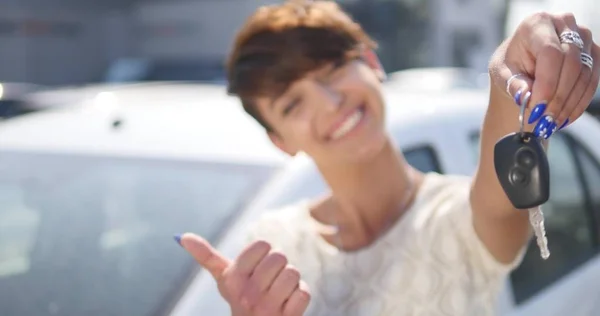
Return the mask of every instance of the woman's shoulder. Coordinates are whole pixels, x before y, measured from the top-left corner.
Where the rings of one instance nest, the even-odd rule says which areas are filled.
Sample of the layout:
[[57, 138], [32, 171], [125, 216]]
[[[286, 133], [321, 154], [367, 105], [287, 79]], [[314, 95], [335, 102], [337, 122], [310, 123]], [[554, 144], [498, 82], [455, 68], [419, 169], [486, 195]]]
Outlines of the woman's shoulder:
[[462, 213], [463, 210], [468, 210], [470, 204], [469, 200], [471, 178], [467, 176], [457, 175], [448, 175], [430, 172], [426, 174], [417, 195], [413, 208], [414, 218], [419, 221], [432, 224], [439, 219], [443, 218], [452, 213]]
[[314, 224], [310, 216], [310, 202], [306, 201], [302, 201], [273, 210], [265, 211], [260, 217], [249, 225], [247, 237], [249, 242], [260, 240], [268, 242], [274, 251], [278, 251], [286, 255], [290, 263], [296, 266], [307, 265], [306, 260], [313, 260], [306, 253], [306, 249], [314, 249], [318, 244], [313, 234], [311, 234]]
[[429, 172], [424, 174], [424, 179], [423, 183], [427, 186], [442, 185], [442, 186], [446, 185], [457, 184], [470, 184], [472, 177], [464, 175], [452, 174], [443, 174], [435, 172]]
[[417, 195], [419, 199], [427, 198], [427, 199], [438, 196], [448, 198], [457, 197], [461, 196], [459, 193], [469, 192], [472, 177], [461, 175], [456, 175], [442, 174], [434, 172], [425, 173], [424, 179]]
[[298, 202], [274, 209], [266, 210], [256, 219], [249, 224], [250, 238], [254, 240], [260, 239], [270, 242], [283, 242], [287, 240], [293, 240], [299, 238], [303, 230], [309, 223], [309, 209], [310, 205], [308, 201], [298, 201]]

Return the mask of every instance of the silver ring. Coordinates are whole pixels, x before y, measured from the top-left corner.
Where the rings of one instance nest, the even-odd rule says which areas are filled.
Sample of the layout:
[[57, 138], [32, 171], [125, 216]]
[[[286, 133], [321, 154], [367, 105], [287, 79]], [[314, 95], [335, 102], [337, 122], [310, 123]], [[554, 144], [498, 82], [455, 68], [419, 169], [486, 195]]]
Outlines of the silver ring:
[[593, 58], [589, 54], [582, 52], [580, 56], [581, 62], [586, 66], [591, 69], [593, 69]]
[[524, 76], [524, 74], [522, 73], [517, 73], [508, 78], [506, 85], [506, 91], [509, 96], [513, 97], [511, 93], [510, 92], [510, 85], [512, 81], [519, 77]]
[[584, 47], [584, 43], [581, 37], [578, 32], [572, 31], [566, 31], [562, 33], [561, 33], [559, 37], [560, 37], [560, 42], [562, 43], [569, 44], [573, 44], [577, 46], [582, 51]]

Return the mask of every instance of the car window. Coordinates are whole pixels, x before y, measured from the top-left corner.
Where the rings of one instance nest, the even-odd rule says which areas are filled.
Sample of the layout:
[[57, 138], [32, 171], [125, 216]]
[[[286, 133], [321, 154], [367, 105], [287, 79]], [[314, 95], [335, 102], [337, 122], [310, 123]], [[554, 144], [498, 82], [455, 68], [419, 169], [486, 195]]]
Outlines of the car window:
[[0, 99], [0, 119], [3, 118], [8, 118], [19, 115], [24, 113], [23, 102], [16, 100], [5, 99], [5, 100]]
[[222, 83], [225, 79], [225, 71], [222, 62], [206, 60], [181, 60], [153, 61], [142, 59], [122, 59], [112, 64], [109, 68], [105, 76], [105, 82], [115, 82], [119, 83], [123, 82], [142, 81], [200, 81]]
[[225, 76], [223, 67], [220, 63], [211, 64], [207, 62], [169, 62], [161, 63], [159, 62], [152, 65], [145, 77], [140, 79], [144, 81], [207, 81], [216, 82], [225, 80]]
[[[580, 145], [564, 134], [555, 134], [548, 151], [551, 178], [550, 189], [551, 195], [549, 201], [542, 206], [545, 217], [545, 226], [551, 255], [547, 260], [543, 260], [540, 255], [539, 249], [534, 239], [531, 241], [522, 263], [510, 276], [514, 298], [517, 304], [525, 301], [556, 281], [571, 272], [585, 262], [595, 254], [595, 232], [593, 226], [589, 224], [592, 220], [588, 201], [588, 194], [585, 187], [575, 154]], [[472, 137], [472, 144], [478, 151], [479, 137]]]
[[589, 106], [586, 111], [588, 112], [597, 118], [600, 119], [600, 86], [599, 86], [597, 91]]
[[438, 158], [435, 151], [433, 147], [429, 146], [424, 146], [408, 149], [403, 152], [406, 160], [411, 165], [417, 169], [423, 172], [433, 172], [442, 173], [441, 167]]
[[138, 81], [145, 76], [148, 72], [151, 64], [147, 61], [142, 59], [122, 59], [117, 61], [110, 65], [105, 75], [104, 82], [117, 83]]
[[587, 150], [577, 145], [576, 149], [576, 153], [580, 164], [581, 172], [584, 177], [586, 186], [587, 186], [590, 197], [590, 201], [593, 209], [594, 209], [596, 216], [600, 216], [600, 165], [598, 161], [594, 160]]
[[189, 231], [196, 232], [214, 242], [245, 201], [273, 171], [269, 168], [194, 162], [168, 161], [12, 153], [1, 153], [0, 158], [0, 315], [157, 315], [173, 300], [196, 268], [192, 259], [173, 242], [173, 234]]

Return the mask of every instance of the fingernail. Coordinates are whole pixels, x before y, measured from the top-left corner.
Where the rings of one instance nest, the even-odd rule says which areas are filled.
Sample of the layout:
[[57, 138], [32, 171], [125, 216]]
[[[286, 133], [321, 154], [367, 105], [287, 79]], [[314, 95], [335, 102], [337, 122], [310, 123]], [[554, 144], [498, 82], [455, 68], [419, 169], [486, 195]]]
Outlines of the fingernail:
[[521, 100], [521, 97], [523, 90], [518, 90], [515, 95], [514, 97], [514, 101], [518, 106], [522, 105], [520, 104]]
[[569, 119], [566, 119], [568, 120], [564, 120], [566, 121], [560, 126], [558, 130], [560, 130], [567, 126], [569, 122]]
[[176, 235], [173, 236], [173, 237], [176, 242], [181, 246], [182, 246], [181, 243], [181, 239], [182, 235], [180, 234]]
[[543, 114], [545, 112], [547, 105], [545, 101], [537, 104], [532, 111], [529, 118], [528, 123], [529, 124], [531, 124], [538, 120]]
[[533, 132], [536, 137], [543, 137], [551, 131], [551, 126], [554, 122], [554, 118], [552, 116], [546, 115], [541, 119], [535, 127]]
[[557, 130], [557, 125], [555, 123], [551, 123], [549, 127], [548, 128], [549, 132], [544, 135], [544, 139], [547, 139], [551, 137]]

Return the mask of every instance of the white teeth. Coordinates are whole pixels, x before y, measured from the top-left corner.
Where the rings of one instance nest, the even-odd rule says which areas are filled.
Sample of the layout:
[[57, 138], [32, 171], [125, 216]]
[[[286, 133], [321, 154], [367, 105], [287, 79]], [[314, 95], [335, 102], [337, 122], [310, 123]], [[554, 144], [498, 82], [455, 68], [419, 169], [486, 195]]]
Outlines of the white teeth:
[[359, 123], [363, 116], [363, 112], [359, 110], [355, 112], [346, 119], [341, 125], [341, 126], [334, 131], [331, 136], [331, 139], [338, 139], [342, 137], [352, 130]]

